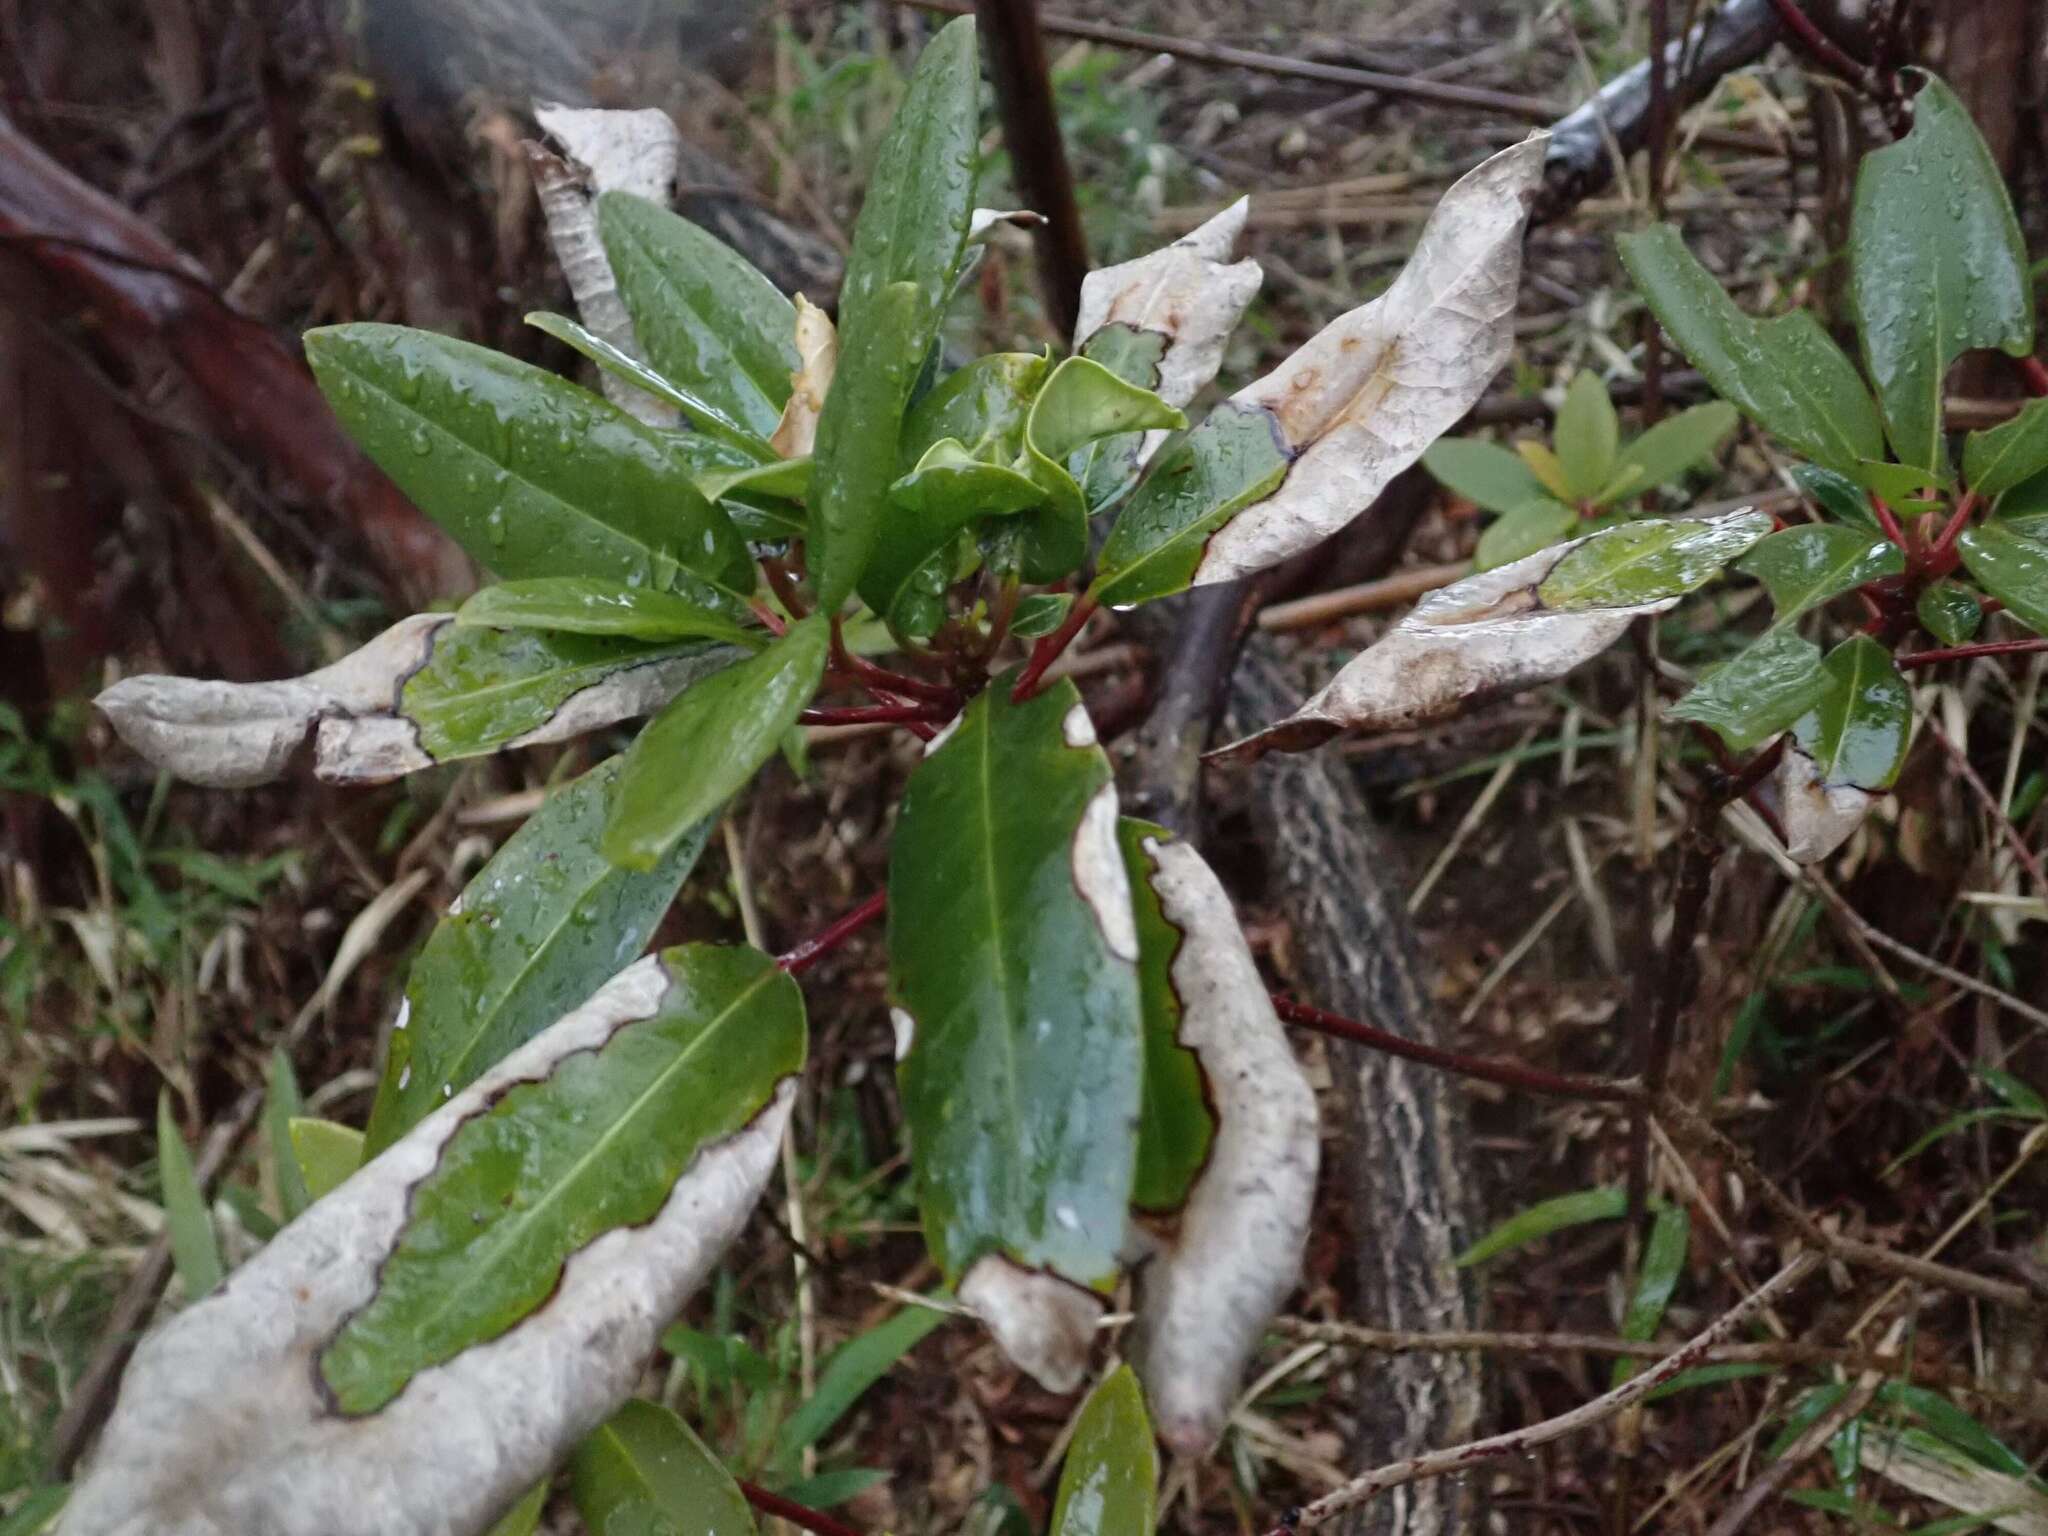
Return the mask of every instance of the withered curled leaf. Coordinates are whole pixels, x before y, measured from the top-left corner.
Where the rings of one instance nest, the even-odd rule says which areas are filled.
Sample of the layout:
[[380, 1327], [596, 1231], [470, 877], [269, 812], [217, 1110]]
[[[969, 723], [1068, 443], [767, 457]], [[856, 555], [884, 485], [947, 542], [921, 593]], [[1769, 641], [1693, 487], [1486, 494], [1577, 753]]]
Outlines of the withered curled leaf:
[[1169, 973], [1181, 1007], [1179, 1043], [1196, 1054], [1217, 1125], [1207, 1159], [1158, 1250], [1139, 1271], [1133, 1355], [1162, 1440], [1181, 1454], [1201, 1455], [1221, 1432], [1253, 1351], [1299, 1277], [1320, 1156], [1315, 1095], [1284, 1034], [1223, 885], [1190, 844], [1148, 835], [1142, 846], [1163, 917], [1182, 936]]
[[792, 391], [769, 443], [785, 459], [810, 455], [814, 446], [818, 419], [836, 369], [838, 349], [837, 331], [830, 316], [800, 293], [795, 296], [795, 344], [801, 364], [792, 377]]
[[1634, 618], [1666, 611], [1771, 531], [1770, 515], [1745, 508], [1719, 517], [1692, 521], [1646, 520], [1620, 525], [1463, 579], [1431, 594], [1290, 717], [1214, 754], [1255, 759], [1266, 752], [1307, 750], [1343, 732], [1403, 730], [1561, 676], [1617, 641]]
[[1192, 579], [1195, 585], [1226, 581], [1276, 564], [1340, 529], [1368, 507], [1390, 480], [1463, 416], [1508, 358], [1524, 234], [1532, 201], [1541, 183], [1546, 137], [1538, 135], [1488, 158], [1450, 187], [1428, 220], [1410, 260], [1384, 295], [1337, 318], [1271, 373], [1232, 396], [1233, 406], [1270, 412], [1291, 465], [1276, 490], [1240, 510], [1212, 536]]
[[1862, 824], [1875, 804], [1876, 796], [1851, 782], [1830, 782], [1816, 759], [1789, 738], [1767, 788], [1767, 798], [1775, 809], [1784, 832], [1786, 853], [1801, 865], [1820, 863], [1840, 848]]
[[[731, 1133], [663, 1151], [684, 1161], [673, 1185], [651, 1188], [652, 1215], [630, 1212], [569, 1253], [540, 1303], [460, 1350], [427, 1353], [389, 1399], [355, 1410], [328, 1384], [330, 1352], [385, 1294], [394, 1257], [422, 1217], [420, 1195], [490, 1117], [523, 1114], [574, 1072], [588, 1080], [608, 1052], [644, 1053], [673, 1016], [679, 951], [636, 961], [578, 1008], [499, 1063], [295, 1221], [210, 1295], [174, 1317], [139, 1346], [95, 1458], [73, 1494], [57, 1531], [67, 1536], [380, 1536], [400, 1531], [470, 1536], [488, 1527], [629, 1394], [664, 1328], [740, 1229], [774, 1167], [801, 1057], [800, 1018], [767, 1068], [742, 1082]], [[438, 1193], [448, 1231], [467, 1232], [468, 1201], [500, 1205], [490, 1176]], [[515, 1191], [490, 1218], [525, 1228], [545, 1192]], [[636, 1117], [636, 1145], [646, 1160], [649, 1115], [636, 1102], [615, 1113]], [[556, 1113], [572, 1112], [580, 1089], [563, 1087]]]

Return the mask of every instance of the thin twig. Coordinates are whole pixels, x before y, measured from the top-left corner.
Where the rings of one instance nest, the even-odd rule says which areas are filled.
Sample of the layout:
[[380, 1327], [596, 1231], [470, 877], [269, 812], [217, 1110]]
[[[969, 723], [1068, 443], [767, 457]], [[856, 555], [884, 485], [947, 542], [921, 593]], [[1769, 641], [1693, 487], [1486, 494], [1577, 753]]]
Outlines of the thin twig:
[[761, 1512], [786, 1521], [816, 1536], [863, 1536], [856, 1529], [839, 1521], [826, 1513], [796, 1502], [745, 1479], [737, 1479], [738, 1487], [748, 1503]]
[[843, 915], [825, 928], [778, 957], [777, 965], [790, 975], [799, 975], [842, 944], [849, 937], [881, 914], [886, 906], [886, 891], [878, 891], [857, 907]]

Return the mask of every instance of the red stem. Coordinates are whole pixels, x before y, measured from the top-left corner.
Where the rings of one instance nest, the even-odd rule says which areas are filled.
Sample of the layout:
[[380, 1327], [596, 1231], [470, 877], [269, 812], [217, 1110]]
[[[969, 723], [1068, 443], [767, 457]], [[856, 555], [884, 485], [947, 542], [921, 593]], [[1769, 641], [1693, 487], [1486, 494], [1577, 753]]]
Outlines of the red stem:
[[1631, 1102], [1641, 1095], [1635, 1084], [1552, 1073], [1513, 1062], [1468, 1056], [1428, 1045], [1275, 994], [1271, 1002], [1282, 1019], [1317, 1032], [1358, 1042], [1383, 1052], [1455, 1074], [1547, 1096], [1595, 1102]]
[[957, 691], [946, 685], [931, 682], [883, 667], [854, 654], [844, 643], [843, 626], [836, 618], [832, 626], [831, 666], [833, 671], [864, 687], [885, 689], [895, 693], [928, 700], [934, 703], [957, 706], [960, 700]]
[[1773, 4], [1786, 28], [1800, 46], [1826, 68], [1862, 88], [1869, 89], [1870, 70], [1847, 53], [1824, 34], [1795, 0], [1773, 0]]
[[1066, 618], [1058, 629], [1038, 641], [1012, 692], [1012, 703], [1021, 703], [1036, 692], [1041, 678], [1047, 669], [1065, 650], [1099, 606], [1093, 596], [1083, 595], [1075, 601]]
[[1893, 512], [1884, 501], [1873, 492], [1869, 497], [1873, 512], [1881, 528], [1890, 540], [1910, 553], [1911, 547], [1904, 531]]
[[886, 890], [878, 892], [812, 936], [777, 958], [777, 965], [789, 975], [801, 974], [882, 913], [886, 907]]
[[2030, 392], [2036, 396], [2048, 396], [2048, 368], [2036, 357], [2028, 356], [2019, 360], [2021, 369]]
[[861, 706], [805, 708], [798, 717], [801, 724], [828, 726], [883, 723], [896, 724], [923, 723], [943, 724], [949, 716], [927, 704], [912, 702]]
[[1922, 563], [1928, 575], [1937, 579], [1952, 570], [1956, 562], [1952, 552], [1955, 543], [1978, 505], [1979, 499], [1974, 491], [1967, 491], [1958, 501], [1953, 512], [1925, 553]]
[[863, 1536], [857, 1530], [822, 1512], [783, 1497], [744, 1479], [737, 1479], [738, 1487], [749, 1504], [759, 1511], [782, 1519], [816, 1536]]
[[1895, 656], [1896, 665], [1902, 670], [1945, 662], [2000, 655], [2026, 654], [2048, 651], [2048, 639], [2032, 639], [1982, 643], [1942, 649], [1926, 650]]

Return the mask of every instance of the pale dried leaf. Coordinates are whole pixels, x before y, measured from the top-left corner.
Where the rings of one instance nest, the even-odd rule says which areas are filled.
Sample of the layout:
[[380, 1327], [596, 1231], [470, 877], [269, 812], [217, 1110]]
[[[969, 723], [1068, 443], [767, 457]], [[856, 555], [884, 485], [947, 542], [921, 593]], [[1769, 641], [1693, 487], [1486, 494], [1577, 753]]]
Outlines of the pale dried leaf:
[[1366, 509], [1388, 483], [1465, 414], [1509, 357], [1524, 233], [1532, 200], [1541, 184], [1546, 137], [1539, 134], [1484, 161], [1452, 186], [1427, 221], [1410, 262], [1382, 296], [1334, 321], [1277, 369], [1232, 397], [1233, 403], [1269, 411], [1292, 464], [1276, 492], [1240, 511], [1213, 536], [1193, 579], [1196, 585], [1225, 581], [1272, 566], [1337, 531]]
[[[603, 192], [625, 191], [667, 207], [671, 201], [680, 154], [680, 133], [667, 113], [659, 110], [580, 109], [536, 103], [535, 118], [564, 151], [566, 159], [529, 142], [528, 158], [553, 247], [586, 329], [637, 361], [645, 361], [599, 234], [596, 199]], [[652, 426], [674, 426], [680, 418], [675, 408], [606, 371], [599, 380], [608, 399]]]
[[1983, 1517], [1992, 1528], [2019, 1536], [2048, 1536], [2048, 1496], [2038, 1486], [1974, 1463], [1959, 1453], [1941, 1451], [1922, 1438], [1867, 1425], [1858, 1447], [1862, 1468], [1960, 1513]]
[[464, 1536], [481, 1531], [631, 1392], [660, 1334], [741, 1228], [773, 1169], [794, 1096], [790, 1082], [742, 1132], [703, 1149], [650, 1222], [610, 1230], [570, 1258], [550, 1299], [503, 1334], [418, 1373], [386, 1407], [362, 1416], [340, 1415], [323, 1395], [317, 1355], [376, 1290], [379, 1270], [407, 1223], [411, 1190], [430, 1173], [456, 1130], [515, 1083], [543, 1079], [569, 1054], [597, 1050], [626, 1024], [652, 1015], [669, 983], [657, 956], [630, 965], [589, 1000], [492, 1069], [286, 1229], [214, 1293], [174, 1317], [139, 1346], [95, 1458], [62, 1514], [57, 1536], [386, 1536], [398, 1531]]
[[974, 208], [971, 213], [967, 238], [970, 244], [986, 242], [1002, 228], [1033, 229], [1044, 226], [1048, 221], [1042, 214], [1027, 209], [1003, 210], [988, 208]]
[[1184, 935], [1170, 972], [1182, 1009], [1178, 1040], [1198, 1057], [1218, 1126], [1210, 1153], [1163, 1248], [1140, 1272], [1133, 1353], [1160, 1435], [1169, 1447], [1186, 1455], [1203, 1454], [1221, 1432], [1246, 1368], [1266, 1328], [1298, 1280], [1320, 1158], [1315, 1096], [1290, 1047], [1223, 885], [1191, 845], [1148, 838], [1143, 847], [1156, 866], [1152, 879], [1165, 919]]
[[1028, 1269], [1001, 1254], [988, 1254], [974, 1262], [959, 1286], [959, 1299], [987, 1326], [1005, 1355], [1049, 1391], [1064, 1393], [1077, 1389], [1086, 1374], [1096, 1324], [1106, 1309], [1103, 1298], [1050, 1272]]
[[784, 459], [805, 456], [813, 451], [818, 420], [836, 369], [838, 341], [832, 318], [800, 293], [795, 296], [795, 344], [801, 364], [791, 377], [792, 391], [769, 443]]
[[[1089, 273], [1083, 282], [1073, 348], [1081, 353], [1105, 326], [1119, 325], [1165, 338], [1156, 381], [1147, 386], [1173, 406], [1186, 407], [1214, 377], [1222, 362], [1225, 346], [1261, 285], [1263, 272], [1255, 260], [1230, 261], [1248, 218], [1248, 199], [1240, 199], [1175, 243], [1127, 262]], [[1148, 438], [1148, 447], [1166, 435], [1159, 432]]]
[[1769, 784], [1768, 795], [1784, 829], [1787, 854], [1802, 866], [1821, 862], [1838, 850], [1862, 824], [1877, 800], [1873, 794], [1851, 783], [1827, 783], [1817, 761], [1787, 736], [1784, 742], [1783, 754]]

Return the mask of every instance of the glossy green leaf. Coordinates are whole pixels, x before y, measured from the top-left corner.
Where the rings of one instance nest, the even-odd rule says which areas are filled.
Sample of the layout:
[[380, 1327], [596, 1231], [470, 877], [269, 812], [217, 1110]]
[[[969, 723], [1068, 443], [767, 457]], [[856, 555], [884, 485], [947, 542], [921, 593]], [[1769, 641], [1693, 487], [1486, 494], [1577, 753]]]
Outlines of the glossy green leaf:
[[1688, 408], [1660, 421], [1618, 451], [1613, 479], [1595, 498], [1597, 505], [1638, 495], [1678, 479], [1687, 470], [1706, 462], [1734, 429], [1739, 417], [1734, 407], [1720, 400]]
[[1148, 390], [1127, 382], [1101, 365], [1083, 357], [1069, 357], [1054, 369], [1033, 401], [1024, 430], [1024, 455], [1017, 465], [1047, 491], [1045, 509], [1030, 518], [1023, 543], [1022, 576], [1032, 582], [1057, 581], [1078, 567], [1086, 554], [1088, 506], [1083, 492], [1065, 466], [1078, 451], [1099, 441], [1146, 430], [1176, 430], [1186, 425], [1185, 415]]
[[603, 856], [630, 869], [653, 870], [696, 824], [713, 815], [771, 757], [817, 689], [826, 667], [830, 632], [824, 615], [818, 614], [793, 625], [769, 649], [740, 664], [702, 680], [674, 699], [642, 732], [626, 755], [616, 802], [602, 837]]
[[157, 1123], [159, 1174], [166, 1226], [175, 1268], [188, 1300], [196, 1300], [217, 1286], [225, 1273], [207, 1204], [190, 1155], [173, 1114], [168, 1088], [160, 1092]]
[[744, 1496], [716, 1456], [679, 1417], [658, 1404], [637, 1399], [628, 1401], [579, 1445], [570, 1463], [570, 1494], [590, 1536], [752, 1536], [756, 1526]]
[[506, 582], [484, 588], [465, 602], [456, 615], [460, 625], [616, 636], [648, 641], [711, 640], [758, 649], [768, 638], [762, 630], [742, 628], [719, 612], [708, 610], [670, 592], [630, 586], [598, 578], [569, 576]]
[[1555, 422], [1553, 444], [1571, 501], [1589, 500], [1607, 484], [1613, 472], [1619, 441], [1619, 421], [1604, 382], [1591, 370], [1579, 370], [1572, 379]]
[[491, 1527], [485, 1536], [534, 1536], [545, 1508], [549, 1492], [549, 1483], [544, 1480], [538, 1483]]
[[1808, 311], [1797, 311], [1769, 320], [1757, 320], [1742, 312], [1688, 250], [1674, 227], [1663, 225], [1616, 238], [1625, 267], [1671, 339], [1721, 395], [1796, 454], [1846, 474], [1860, 461], [1883, 456], [1884, 434], [1878, 413], [1853, 365]]
[[1816, 464], [1798, 464], [1791, 467], [1790, 474], [1804, 495], [1823, 509], [1830, 517], [1852, 526], [1875, 529], [1879, 526], [1864, 489], [1848, 476]]
[[1478, 540], [1473, 563], [1475, 570], [1483, 571], [1507, 564], [1555, 544], [1572, 533], [1578, 521], [1576, 509], [1549, 498], [1539, 496], [1492, 521]]
[[1120, 513], [1099, 556], [1094, 593], [1100, 602], [1125, 607], [1174, 594], [1189, 586], [1210, 537], [1238, 511], [1269, 496], [1285, 478], [1292, 459], [1269, 410], [1225, 401], [1194, 431], [1161, 454]]
[[1965, 644], [1977, 631], [1983, 619], [1982, 605], [1972, 589], [1952, 581], [1940, 581], [1925, 588], [1916, 602], [1916, 614], [1923, 627], [1945, 646]]
[[693, 945], [662, 952], [669, 984], [652, 1016], [622, 1025], [598, 1050], [567, 1055], [545, 1079], [517, 1084], [458, 1128], [441, 1149], [435, 1168], [412, 1190], [410, 1220], [379, 1272], [378, 1289], [319, 1354], [318, 1370], [342, 1413], [369, 1413], [392, 1399], [414, 1374], [507, 1331], [551, 1293], [568, 1258], [607, 1230], [646, 1222], [658, 1211], [699, 1150], [750, 1123], [784, 1077], [800, 1069], [805, 1053], [804, 1009], [797, 985], [766, 956], [748, 948]]
[[2048, 469], [2048, 398], [2028, 401], [2011, 419], [1992, 428], [1969, 433], [1964, 446], [1964, 479], [1970, 489], [1986, 499], [1996, 497]]
[[1467, 438], [1441, 438], [1424, 451], [1421, 462], [1431, 475], [1449, 490], [1484, 509], [1506, 514], [1550, 495], [1519, 454], [1487, 441]]
[[656, 372], [716, 407], [759, 439], [769, 438], [778, 424], [799, 360], [794, 341], [796, 322], [793, 304], [737, 251], [705, 230], [655, 203], [625, 192], [607, 192], [597, 202], [601, 236], [638, 341]]
[[1902, 462], [1930, 469], [1944, 465], [1942, 391], [1949, 366], [1968, 349], [1996, 347], [2022, 357], [2033, 347], [2033, 298], [2024, 243], [2001, 173], [1963, 104], [1940, 79], [1927, 75], [1913, 102], [1913, 128], [1906, 138], [1865, 155], [1856, 180], [1849, 246], [1853, 299], [1867, 370], [1878, 391], [1894, 452]]
[[1010, 633], [1021, 639], [1033, 639], [1055, 632], [1064, 621], [1072, 605], [1073, 597], [1068, 593], [1038, 593], [1023, 597], [1018, 601], [1010, 626]]
[[736, 495], [762, 500], [805, 501], [810, 491], [812, 460], [808, 454], [768, 463], [698, 474], [697, 486], [709, 498], [717, 502]]
[[1562, 558], [1536, 590], [1540, 601], [1551, 610], [1624, 606], [1671, 597], [1695, 590], [1766, 536], [1772, 525], [1768, 513], [1752, 512], [1704, 521], [1645, 520], [1622, 524], [1586, 539]]
[[1858, 634], [1834, 648], [1822, 664], [1828, 685], [1817, 702], [1792, 728], [1797, 741], [1818, 766], [1822, 784], [1849, 784], [1871, 792], [1889, 787], [1904, 759], [1911, 726], [1911, 692], [1888, 651], [1869, 636]]
[[1106, 1282], [1118, 1269], [1135, 1163], [1143, 1046], [1129, 887], [1116, 840], [1113, 777], [1071, 680], [1057, 682], [1021, 704], [1009, 699], [1014, 676], [996, 679], [908, 780], [892, 847], [889, 884], [890, 990], [906, 1040], [898, 1066], [927, 1241], [950, 1282], [990, 1250], [1092, 1287]]
[[[1173, 339], [1164, 332], [1119, 321], [1105, 324], [1087, 338], [1079, 353], [1133, 384], [1154, 391], [1161, 387], [1162, 363]], [[1093, 512], [1117, 500], [1132, 483], [1140, 466], [1142, 435], [1134, 433], [1124, 437], [1112, 437], [1093, 442], [1075, 454], [1067, 464]]]
[[838, 1347], [819, 1370], [815, 1392], [782, 1422], [776, 1433], [772, 1464], [790, 1472], [798, 1466], [803, 1450], [821, 1443], [861, 1397], [880, 1380], [927, 1335], [948, 1320], [948, 1313], [934, 1308], [911, 1305]]
[[[551, 723], [566, 704], [581, 694], [608, 684], [638, 695], [640, 683], [667, 676], [671, 687], [719, 669], [736, 652], [697, 641], [651, 644], [614, 637], [450, 625], [437, 632], [429, 659], [401, 685], [399, 712], [415, 725], [417, 745], [438, 762], [495, 751]], [[607, 717], [642, 713], [661, 697], [657, 688], [652, 699]]]
[[1627, 1194], [1621, 1186], [1605, 1186], [1558, 1197], [1527, 1208], [1490, 1230], [1455, 1260], [1459, 1268], [1472, 1266], [1574, 1226], [1622, 1217], [1627, 1211]]
[[1681, 699], [1667, 709], [1667, 718], [1699, 722], [1714, 730], [1732, 751], [1745, 752], [1787, 729], [1816, 703], [1827, 686], [1820, 648], [1789, 630], [1775, 629], [1761, 636], [1736, 656], [1711, 670]]
[[455, 1092], [577, 1005], [643, 951], [711, 833], [708, 816], [647, 874], [620, 869], [599, 852], [600, 837], [619, 798], [623, 759], [613, 758], [553, 793], [474, 876], [414, 960], [368, 1123], [368, 1154], [374, 1157]]
[[1996, 504], [1996, 520], [2012, 531], [2039, 542], [2048, 542], [2048, 472], [2043, 472], [2024, 481], [2002, 495]]
[[289, 1139], [295, 1167], [303, 1178], [311, 1199], [319, 1200], [340, 1186], [360, 1168], [365, 1158], [365, 1133], [330, 1120], [296, 1116], [289, 1124]]
[[2026, 536], [2001, 517], [1963, 531], [1956, 545], [1969, 572], [1986, 591], [2001, 601], [2013, 618], [2040, 634], [2048, 634], [2048, 546]]
[[1159, 1462], [1153, 1432], [1138, 1380], [1129, 1365], [1119, 1365], [1093, 1391], [1079, 1413], [1063, 1466], [1048, 1536], [1153, 1536]]
[[[673, 435], [672, 448], [695, 468], [714, 449], [748, 466], [774, 460], [773, 446], [701, 393], [682, 387], [569, 317], [547, 312], [531, 312], [524, 317], [527, 324], [559, 340], [608, 373], [669, 404], [699, 430]], [[707, 490], [706, 499], [716, 500]]]
[[[1650, 1234], [1642, 1253], [1635, 1289], [1622, 1318], [1621, 1337], [1644, 1342], [1654, 1338], [1670, 1301], [1683, 1274], [1690, 1238], [1690, 1218], [1684, 1206], [1672, 1205], [1658, 1212], [1652, 1221]], [[1610, 1378], [1615, 1386], [1634, 1374], [1637, 1362], [1624, 1358], [1616, 1361]]]
[[1138, 935], [1140, 992], [1143, 1015], [1143, 1081], [1132, 1204], [1143, 1211], [1177, 1211], [1206, 1161], [1216, 1129], [1199, 1059], [1179, 1039], [1183, 1006], [1170, 972], [1185, 936], [1166, 916], [1152, 882], [1157, 866], [1143, 846], [1146, 838], [1170, 839], [1168, 830], [1145, 821], [1125, 817], [1119, 821], [1119, 840], [1130, 881]]
[[274, 1050], [268, 1072], [264, 1119], [264, 1130], [282, 1218], [289, 1222], [309, 1205], [312, 1199], [294, 1152], [289, 1123], [302, 1112], [302, 1099], [289, 1057], [281, 1048]]
[[665, 436], [567, 380], [489, 350], [432, 333], [378, 323], [316, 329], [305, 336], [306, 353], [322, 389], [351, 436], [406, 493], [484, 566], [506, 578], [586, 574], [716, 600], [706, 583], [741, 595], [753, 589], [748, 551], [726, 517], [699, 494]]
[[1773, 628], [1785, 627], [1807, 611], [1872, 580], [1902, 573], [1905, 567], [1904, 551], [1887, 539], [1842, 524], [1800, 524], [1767, 536], [1736, 564], [1738, 569], [1763, 581], [1775, 608]]
[[1881, 460], [1864, 460], [1853, 467], [1853, 479], [1897, 510], [1935, 499], [1953, 485], [1953, 476], [1945, 469], [1932, 470]]
[[888, 491], [898, 472], [898, 442], [911, 390], [925, 357], [922, 348], [908, 344], [920, 301], [917, 286], [901, 282], [884, 289], [870, 305], [864, 325], [842, 329], [838, 369], [819, 421], [814, 452], [814, 493], [810, 501], [809, 558], [821, 613], [836, 613], [865, 573], [886, 517]]

